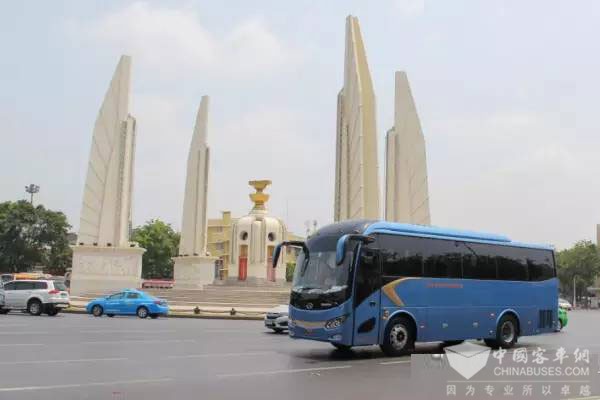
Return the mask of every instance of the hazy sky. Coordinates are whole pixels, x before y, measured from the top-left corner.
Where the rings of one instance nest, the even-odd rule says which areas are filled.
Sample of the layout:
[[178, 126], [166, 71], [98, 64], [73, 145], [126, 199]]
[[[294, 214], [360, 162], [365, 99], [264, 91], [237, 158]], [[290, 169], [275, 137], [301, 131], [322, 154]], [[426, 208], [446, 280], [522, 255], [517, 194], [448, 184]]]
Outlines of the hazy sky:
[[138, 121], [133, 224], [159, 217], [180, 228], [186, 160], [197, 108], [202, 94], [211, 96], [209, 136], [212, 158], [208, 214], [215, 218], [220, 210], [231, 210], [236, 217], [250, 210], [248, 179], [272, 178], [270, 212], [286, 219], [291, 230], [301, 233], [308, 218], [326, 225], [333, 217], [336, 97], [342, 85], [345, 17], [351, 13], [359, 18], [376, 93], [380, 172], [383, 168], [384, 133], [393, 122], [394, 70], [407, 71], [426, 138], [432, 224], [504, 233], [516, 240], [549, 243], [562, 248], [580, 239], [594, 239], [596, 223], [600, 223], [600, 129], [598, 124], [600, 83], [600, 1], [445, 1], [399, 0], [393, 1], [5, 1], [0, 4], [0, 175], [0, 201], [25, 198], [24, 186], [30, 182], [42, 186], [37, 201], [66, 213], [71, 224], [77, 229], [93, 123], [121, 53], [133, 56], [132, 113]]

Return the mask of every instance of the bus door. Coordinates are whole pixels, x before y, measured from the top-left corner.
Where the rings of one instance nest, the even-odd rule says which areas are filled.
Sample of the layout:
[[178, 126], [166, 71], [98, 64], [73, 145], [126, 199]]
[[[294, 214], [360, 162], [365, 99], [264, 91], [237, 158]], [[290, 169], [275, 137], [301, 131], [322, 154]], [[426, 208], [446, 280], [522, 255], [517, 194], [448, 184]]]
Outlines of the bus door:
[[356, 266], [354, 284], [354, 310], [353, 345], [365, 345], [378, 343], [380, 324], [380, 299], [381, 277], [380, 254], [378, 247], [377, 241], [367, 245], [360, 245], [360, 251]]

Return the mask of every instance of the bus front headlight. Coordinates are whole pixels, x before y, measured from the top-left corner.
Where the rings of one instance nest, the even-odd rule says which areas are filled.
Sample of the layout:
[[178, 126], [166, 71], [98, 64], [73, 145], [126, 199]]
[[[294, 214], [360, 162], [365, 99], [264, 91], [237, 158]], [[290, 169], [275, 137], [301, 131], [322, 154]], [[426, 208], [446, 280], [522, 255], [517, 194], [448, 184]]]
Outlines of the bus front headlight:
[[330, 330], [339, 328], [345, 321], [347, 319], [347, 315], [343, 315], [333, 319], [329, 320], [325, 323], [325, 329], [326, 329]]

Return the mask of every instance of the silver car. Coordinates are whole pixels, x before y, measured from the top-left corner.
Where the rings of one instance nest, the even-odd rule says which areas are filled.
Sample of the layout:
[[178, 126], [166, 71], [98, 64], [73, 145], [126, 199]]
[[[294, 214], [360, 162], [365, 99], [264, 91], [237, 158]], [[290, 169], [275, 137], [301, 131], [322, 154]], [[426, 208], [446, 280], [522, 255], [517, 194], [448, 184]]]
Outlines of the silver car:
[[50, 316], [55, 316], [60, 310], [69, 306], [70, 300], [66, 287], [63, 282], [50, 280], [18, 280], [7, 282], [0, 290], [0, 314], [5, 314], [12, 310], [17, 310], [26, 311], [33, 315], [40, 315], [44, 312]]
[[266, 313], [264, 321], [265, 327], [269, 328], [278, 333], [288, 329], [288, 315], [289, 307], [286, 305], [281, 305], [272, 309]]

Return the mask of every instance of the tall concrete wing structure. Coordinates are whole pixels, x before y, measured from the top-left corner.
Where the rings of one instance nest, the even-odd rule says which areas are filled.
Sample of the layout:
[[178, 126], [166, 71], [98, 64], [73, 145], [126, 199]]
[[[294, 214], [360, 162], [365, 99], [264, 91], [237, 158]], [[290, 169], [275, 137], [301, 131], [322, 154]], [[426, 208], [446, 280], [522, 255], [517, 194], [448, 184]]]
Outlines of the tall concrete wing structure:
[[336, 166], [334, 220], [339, 221], [350, 219], [365, 218], [376, 219], [380, 218], [376, 126], [375, 97], [364, 46], [357, 17], [348, 16], [346, 22], [346, 34], [344, 76], [344, 86], [338, 96], [336, 148]]
[[212, 283], [214, 279], [214, 264], [217, 258], [208, 256], [206, 252], [207, 222], [207, 201], [210, 152], [207, 143], [209, 96], [203, 96], [198, 111], [188, 156], [182, 223], [182, 227], [179, 251], [179, 256], [174, 258], [175, 263], [174, 272], [175, 284], [177, 288], [186, 289], [201, 289], [206, 284]]
[[386, 197], [385, 210], [385, 219], [391, 221], [430, 225], [430, 216], [425, 142], [415, 105], [406, 74], [402, 72], [395, 72], [395, 104], [394, 127], [387, 132], [386, 143], [386, 154], [385, 193]]
[[203, 96], [199, 107], [187, 162], [187, 173], [183, 211], [181, 237], [179, 251], [179, 255], [205, 255], [206, 251], [207, 209], [208, 176], [209, 170], [209, 148], [207, 144], [207, 129], [209, 100], [208, 96]]
[[129, 242], [129, 233], [131, 225], [131, 217], [136, 121], [129, 113], [131, 57], [122, 55], [111, 81], [94, 126], [90, 153], [84, 190], [77, 245], [73, 247], [73, 265], [71, 287], [71, 292], [75, 294], [91, 291], [118, 289], [125, 287], [137, 287], [141, 280], [141, 258], [144, 250]]
[[135, 141], [135, 119], [128, 114], [129, 106], [131, 57], [122, 56], [114, 74], [95, 123], [84, 191], [79, 230], [78, 241], [87, 244], [97, 243], [99, 245], [128, 246], [131, 218], [131, 200], [133, 180], [133, 168]]

